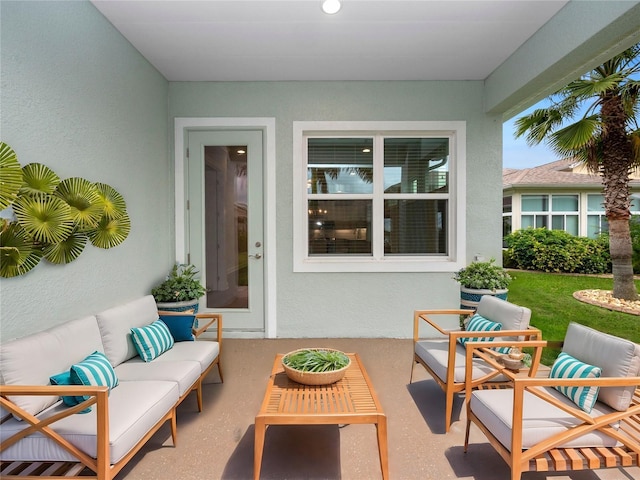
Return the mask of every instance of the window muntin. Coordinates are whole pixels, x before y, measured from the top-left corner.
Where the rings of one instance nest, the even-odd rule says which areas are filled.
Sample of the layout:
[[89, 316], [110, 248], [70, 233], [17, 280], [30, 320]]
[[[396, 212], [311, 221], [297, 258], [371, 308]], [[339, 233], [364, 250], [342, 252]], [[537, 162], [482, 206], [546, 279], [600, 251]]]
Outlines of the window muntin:
[[[294, 271], [456, 271], [465, 262], [456, 255], [464, 253], [464, 235], [457, 232], [464, 226], [465, 208], [464, 169], [465, 122], [294, 122], [294, 178], [299, 179], [303, 171], [306, 185], [297, 180], [294, 186]], [[324, 245], [323, 238], [333, 239], [330, 224], [323, 223], [321, 233], [314, 230], [320, 220], [312, 217], [327, 210], [327, 217], [332, 215], [328, 202], [337, 200], [346, 202], [369, 201], [370, 214], [358, 209], [360, 217], [351, 219], [351, 233], [339, 232], [336, 224], [335, 249], [331, 240]], [[345, 188], [345, 182], [340, 177], [346, 174], [359, 177], [358, 186]], [[363, 162], [358, 150], [371, 155], [372, 161]], [[337, 151], [342, 154], [331, 159], [328, 150]], [[319, 170], [333, 168], [331, 176]], [[303, 200], [304, 210], [300, 209], [298, 198]], [[371, 143], [372, 152], [361, 151], [369, 148]]]

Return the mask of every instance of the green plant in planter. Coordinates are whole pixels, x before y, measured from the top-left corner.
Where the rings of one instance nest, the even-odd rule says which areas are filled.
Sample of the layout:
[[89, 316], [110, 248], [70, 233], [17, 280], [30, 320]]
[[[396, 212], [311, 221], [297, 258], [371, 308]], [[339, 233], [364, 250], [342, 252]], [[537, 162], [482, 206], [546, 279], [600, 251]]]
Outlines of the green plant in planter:
[[165, 303], [166, 302], [179, 302], [198, 299], [204, 295], [206, 291], [204, 287], [199, 280], [194, 276], [198, 273], [194, 265], [180, 264], [176, 263], [165, 280], [153, 288], [151, 292], [157, 302]]
[[491, 290], [506, 289], [512, 280], [512, 278], [506, 270], [495, 264], [495, 258], [488, 261], [480, 262], [473, 262], [466, 267], [455, 273], [453, 278], [466, 288]]

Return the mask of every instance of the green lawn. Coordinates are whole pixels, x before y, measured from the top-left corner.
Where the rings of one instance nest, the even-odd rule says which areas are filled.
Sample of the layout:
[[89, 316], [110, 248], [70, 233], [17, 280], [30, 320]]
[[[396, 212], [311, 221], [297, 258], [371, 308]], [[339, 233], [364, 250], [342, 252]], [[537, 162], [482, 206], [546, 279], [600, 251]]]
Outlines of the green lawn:
[[[583, 303], [573, 298], [573, 291], [589, 289], [611, 290], [613, 283], [612, 279], [578, 275], [568, 275], [523, 271], [510, 272], [514, 278], [509, 288], [508, 300], [512, 303], [528, 307], [532, 312], [531, 324], [541, 330], [545, 340], [563, 340], [568, 325], [571, 321], [585, 325], [604, 332], [640, 343], [640, 316], [622, 313]], [[543, 363], [551, 364], [557, 352], [545, 352]], [[640, 282], [636, 283], [640, 292]]]

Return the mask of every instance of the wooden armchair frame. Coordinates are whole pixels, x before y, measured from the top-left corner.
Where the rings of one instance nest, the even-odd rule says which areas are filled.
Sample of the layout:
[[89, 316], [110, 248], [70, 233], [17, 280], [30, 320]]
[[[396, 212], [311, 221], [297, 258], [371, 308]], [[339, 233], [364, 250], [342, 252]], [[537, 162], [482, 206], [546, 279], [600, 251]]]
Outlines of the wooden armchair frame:
[[[413, 338], [414, 350], [412, 367], [410, 379], [410, 384], [413, 380], [413, 371], [416, 363], [422, 365], [445, 393], [445, 432], [449, 432], [453, 408], [454, 395], [465, 390], [465, 382], [455, 382], [454, 378], [455, 372], [455, 361], [456, 347], [460, 338], [503, 337], [523, 337], [528, 340], [542, 338], [541, 330], [531, 327], [526, 330], [506, 330], [486, 332], [480, 332], [476, 331], [470, 332], [458, 329], [444, 329], [431, 317], [439, 315], [463, 315], [469, 318], [474, 314], [475, 310], [461, 309], [439, 309], [435, 310], [414, 310]], [[448, 354], [446, 378], [442, 379], [417, 354], [415, 350], [416, 343], [421, 340], [420, 333], [421, 322], [425, 322], [440, 334], [448, 339]], [[504, 342], [493, 340], [491, 346], [512, 346], [518, 342], [512, 340]], [[501, 372], [497, 371], [487, 377], [483, 377], [472, 384], [484, 384]], [[509, 386], [504, 382], [495, 382], [494, 386]]]
[[[523, 472], [530, 471], [562, 471], [635, 466], [639, 465], [640, 449], [640, 377], [606, 377], [583, 379], [536, 378], [532, 375], [525, 376], [511, 372], [495, 361], [494, 355], [484, 345], [475, 342], [467, 344], [467, 369], [475, 356], [481, 357], [498, 371], [508, 377], [513, 387], [513, 411], [511, 437], [511, 450], [502, 444], [471, 410], [470, 401], [473, 390], [479, 387], [467, 374], [465, 390], [467, 407], [467, 423], [464, 448], [465, 454], [468, 450], [470, 426], [472, 422], [481, 430], [495, 449], [511, 468], [511, 480], [520, 480]], [[540, 387], [569, 386], [637, 386], [629, 408], [624, 412], [616, 411], [594, 417], [577, 407], [570, 406], [560, 401]], [[577, 418], [581, 423], [555, 435], [527, 449], [522, 449], [523, 421], [523, 404], [525, 391], [537, 396]], [[593, 431], [598, 431], [618, 441], [622, 446], [569, 448], [561, 446], [568, 442]], [[535, 348], [534, 362], [539, 362], [542, 350], [549, 343], [543, 342], [522, 342], [524, 346]], [[610, 426], [619, 422], [619, 429]]]
[[[85, 479], [110, 480], [121, 470], [142, 447], [153, 434], [167, 421], [171, 421], [171, 434], [174, 447], [177, 441], [177, 432], [175, 406], [156, 423], [135, 446], [116, 464], [110, 466], [109, 457], [109, 419], [108, 388], [103, 386], [42, 386], [0, 385], [0, 406], [29, 424], [30, 426], [8, 438], [0, 446], [0, 451], [5, 450], [30, 434], [38, 432], [52, 440], [76, 458], [79, 463], [95, 472], [95, 476], [79, 476], [83, 468], [75, 469], [75, 477]], [[94, 404], [96, 409], [96, 426], [97, 458], [92, 458], [52, 429], [51, 425], [62, 419], [75, 414]], [[65, 409], [59, 413], [48, 418], [41, 420], [17, 406], [7, 397], [12, 396], [43, 396], [41, 395], [78, 396], [90, 396], [87, 400], [73, 407]], [[43, 478], [39, 475], [19, 475], [24, 479]], [[58, 462], [63, 469], [69, 468], [68, 462]], [[25, 462], [15, 462], [21, 465]], [[69, 478], [70, 474], [64, 477]]]

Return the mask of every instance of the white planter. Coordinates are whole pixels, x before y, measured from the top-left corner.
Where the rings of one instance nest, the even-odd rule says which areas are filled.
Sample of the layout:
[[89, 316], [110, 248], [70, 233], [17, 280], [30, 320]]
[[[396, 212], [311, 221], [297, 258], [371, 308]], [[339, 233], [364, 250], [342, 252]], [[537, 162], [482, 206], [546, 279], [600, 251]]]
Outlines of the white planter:
[[497, 297], [507, 301], [508, 289], [498, 289], [494, 290], [486, 289], [473, 289], [460, 286], [460, 309], [466, 309], [475, 310], [482, 296], [488, 295]]
[[193, 310], [194, 313], [198, 313], [199, 299], [190, 300], [178, 302], [156, 302], [159, 311], [165, 311], [180, 312], [189, 310]]

